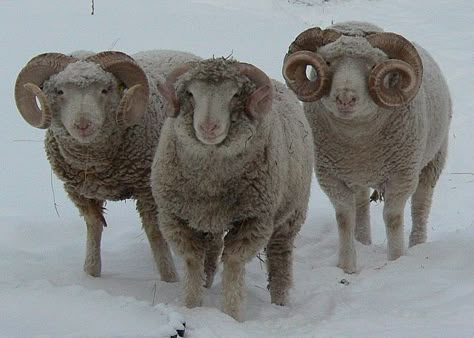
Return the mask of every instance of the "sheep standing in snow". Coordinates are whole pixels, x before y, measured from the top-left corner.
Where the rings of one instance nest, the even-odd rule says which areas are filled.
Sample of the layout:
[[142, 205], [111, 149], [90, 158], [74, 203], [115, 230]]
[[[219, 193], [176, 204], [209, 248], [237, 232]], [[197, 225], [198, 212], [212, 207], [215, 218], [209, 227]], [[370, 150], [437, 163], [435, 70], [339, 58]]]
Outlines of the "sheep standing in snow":
[[151, 174], [152, 190], [159, 207], [159, 222], [163, 234], [184, 259], [187, 271], [184, 288], [185, 305], [189, 307], [201, 306], [202, 300], [202, 284], [210, 288], [216, 269], [217, 261], [222, 250], [223, 272], [222, 285], [223, 311], [240, 321], [240, 305], [244, 297], [244, 277], [245, 263], [255, 257], [258, 251], [266, 247], [269, 287], [272, 303], [283, 305], [288, 302], [288, 291], [292, 281], [292, 259], [293, 241], [306, 217], [313, 163], [312, 138], [303, 110], [295, 96], [282, 84], [271, 80], [259, 69], [252, 65], [222, 58], [189, 63], [174, 70], [160, 90], [173, 107], [174, 115], [167, 119], [163, 127]]
[[[149, 178], [151, 166], [161, 127], [166, 116], [157, 88], [158, 81], [167, 75], [171, 68], [190, 60], [199, 60], [196, 56], [184, 52], [164, 51], [142, 52], [131, 57], [121, 52], [107, 51], [96, 54], [89, 52], [78, 52], [70, 56], [58, 53], [47, 53], [36, 56], [22, 69], [17, 78], [15, 89], [16, 104], [23, 118], [32, 126], [46, 129], [45, 149], [54, 173], [64, 182], [64, 188], [85, 219], [87, 227], [87, 241], [84, 271], [92, 276], [101, 276], [101, 257], [100, 246], [103, 227], [107, 225], [103, 215], [105, 200], [135, 199], [161, 278], [165, 281], [177, 281], [177, 275], [169, 248], [158, 227], [156, 216], [156, 206], [151, 192]], [[36, 102], [36, 98], [41, 102], [41, 109]]]
[[[356, 271], [356, 254], [354, 246], [354, 238], [365, 244], [371, 244], [369, 213], [369, 187], [374, 188], [385, 198], [383, 214], [388, 242], [388, 259], [393, 260], [404, 254], [403, 217], [404, 208], [411, 195], [412, 225], [409, 247], [426, 241], [426, 226], [434, 188], [445, 163], [448, 139], [448, 132], [452, 111], [450, 95], [446, 82], [437, 64], [424, 49], [393, 33], [383, 32], [381, 28], [368, 23], [349, 22], [332, 26], [328, 29], [312, 28], [300, 34], [291, 45], [283, 66], [283, 73], [288, 85], [304, 103], [305, 112], [313, 131], [315, 150], [315, 171], [320, 185], [331, 201], [335, 209], [339, 233], [339, 267], [350, 274]], [[310, 80], [306, 75], [306, 66], [312, 66], [316, 77]]]

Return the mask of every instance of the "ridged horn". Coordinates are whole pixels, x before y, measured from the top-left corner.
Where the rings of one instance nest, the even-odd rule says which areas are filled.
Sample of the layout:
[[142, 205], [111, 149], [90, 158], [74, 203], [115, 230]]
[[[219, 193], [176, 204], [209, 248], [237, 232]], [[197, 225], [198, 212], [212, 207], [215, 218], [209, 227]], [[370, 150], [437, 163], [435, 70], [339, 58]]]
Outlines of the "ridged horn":
[[[297, 96], [302, 102], [309, 102], [318, 100], [330, 90], [331, 77], [329, 69], [324, 59], [319, 54], [308, 51], [298, 51], [288, 56], [283, 65], [282, 73], [287, 85]], [[313, 81], [309, 80], [306, 71], [308, 66], [312, 66], [316, 72], [316, 79]]]
[[259, 68], [251, 64], [238, 62], [238, 67], [240, 74], [244, 75], [250, 79], [256, 86], [256, 88], [247, 102], [247, 110], [251, 118], [258, 119], [262, 117], [270, 111], [272, 107], [273, 93], [273, 84], [269, 77]]
[[171, 107], [166, 108], [167, 116], [172, 117], [176, 117], [180, 110], [180, 106], [179, 101], [177, 97], [175, 87], [175, 83], [179, 77], [186, 73], [192, 67], [192, 63], [188, 62], [180, 65], [173, 69], [168, 75], [165, 82], [158, 85], [158, 89], [161, 94], [168, 102]]
[[316, 52], [319, 48], [336, 40], [342, 35], [341, 33], [330, 29], [322, 29], [318, 27], [314, 27], [301, 32], [291, 44], [287, 55], [295, 52], [304, 50], [309, 51]]
[[[376, 104], [385, 108], [393, 108], [405, 105], [412, 101], [418, 92], [421, 85], [423, 74], [423, 68], [422, 61], [414, 45], [409, 41], [403, 37], [394, 33], [385, 32], [366, 36], [367, 41], [374, 47], [380, 49], [386, 53], [389, 58], [389, 60], [379, 64], [370, 72], [368, 83], [369, 89], [369, 93]], [[396, 86], [392, 88], [385, 87], [384, 80], [389, 73], [398, 73], [400, 76], [400, 80]]]
[[[289, 48], [284, 60], [282, 72], [288, 87], [293, 90], [300, 100], [306, 102], [315, 101], [319, 99], [329, 91], [330, 87], [330, 76], [329, 69], [325, 61], [316, 51], [321, 47], [335, 41], [342, 35], [340, 33], [330, 29], [323, 30], [318, 27], [314, 27], [307, 30], [298, 35]], [[313, 81], [309, 80], [306, 72], [307, 66], [312, 66], [316, 72], [316, 79]]]
[[[15, 85], [15, 101], [18, 109], [23, 118], [31, 125], [36, 128], [45, 129], [49, 127], [51, 122], [52, 116], [51, 108], [46, 96], [40, 87], [52, 75], [60, 72], [65, 69], [67, 65], [76, 61], [76, 58], [59, 53], [44, 53], [32, 58], [20, 72], [17, 77]], [[38, 107], [36, 99], [37, 97], [41, 107]]]
[[123, 52], [113, 51], [104, 51], [88, 57], [85, 61], [93, 62], [101, 66], [104, 70], [113, 74], [118, 79], [125, 84], [128, 90], [123, 96], [117, 110], [117, 114], [116, 118], [118, 122], [127, 125], [132, 125], [138, 123], [148, 108], [150, 91], [148, 79], [142, 68], [137, 64], [133, 58]]

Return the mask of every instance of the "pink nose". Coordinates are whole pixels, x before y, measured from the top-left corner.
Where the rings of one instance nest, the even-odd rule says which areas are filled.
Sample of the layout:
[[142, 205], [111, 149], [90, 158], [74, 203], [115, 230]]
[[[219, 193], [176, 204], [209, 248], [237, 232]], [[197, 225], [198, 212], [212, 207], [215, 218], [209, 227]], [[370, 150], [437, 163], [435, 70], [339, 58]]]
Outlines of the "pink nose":
[[218, 126], [219, 125], [215, 122], [208, 120], [206, 120], [199, 125], [200, 130], [206, 134], [212, 134], [217, 130]]
[[357, 101], [357, 97], [354, 92], [350, 91], [344, 91], [336, 96], [336, 103], [339, 108], [346, 109], [350, 109], [354, 107], [356, 105]]
[[92, 124], [90, 120], [84, 118], [80, 118], [79, 120], [74, 121], [74, 126], [75, 128], [80, 130], [84, 130], [88, 129], [91, 125]]

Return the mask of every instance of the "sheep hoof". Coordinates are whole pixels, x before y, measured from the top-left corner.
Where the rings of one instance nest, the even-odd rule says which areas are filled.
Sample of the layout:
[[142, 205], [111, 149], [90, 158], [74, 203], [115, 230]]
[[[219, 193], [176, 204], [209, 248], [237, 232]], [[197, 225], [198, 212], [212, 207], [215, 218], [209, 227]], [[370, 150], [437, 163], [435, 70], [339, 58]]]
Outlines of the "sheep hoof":
[[271, 287], [270, 289], [271, 299], [271, 303], [280, 306], [285, 306], [288, 302], [288, 292], [272, 292]]
[[[186, 299], [185, 301], [185, 305], [187, 308], [191, 308], [200, 307], [202, 306], [202, 300], [200, 299], [193, 298], [191, 299]], [[190, 296], [189, 298], [191, 298]]]
[[93, 266], [85, 264], [84, 267], [84, 272], [93, 277], [100, 277], [101, 275], [101, 267], [99, 266]]
[[356, 268], [355, 264], [343, 264], [339, 263], [337, 266], [342, 269], [345, 273], [349, 274], [353, 274], [356, 273]]
[[409, 248], [410, 248], [416, 245], [425, 243], [426, 241], [426, 235], [419, 236], [415, 235], [410, 235], [409, 242]]
[[404, 252], [402, 251], [397, 251], [395, 252], [389, 252], [387, 256], [387, 258], [389, 261], [393, 261], [398, 259], [399, 258], [404, 255]]
[[360, 243], [364, 245], [368, 246], [372, 244], [370, 237], [368, 237], [364, 235], [360, 235], [356, 233], [355, 236], [356, 240]]
[[179, 278], [176, 276], [172, 277], [161, 277], [161, 281], [168, 283], [174, 283], [179, 282]]
[[366, 246], [370, 246], [372, 244], [371, 240], [358, 239], [356, 238], [357, 241], [362, 244]]
[[230, 316], [234, 319], [239, 322], [242, 322], [242, 320], [239, 309], [231, 308], [229, 309], [223, 309], [223, 312]]
[[161, 273], [160, 272], [161, 280], [162, 281], [169, 283], [174, 283], [179, 281], [179, 277], [177, 273], [174, 271], [175, 272]]

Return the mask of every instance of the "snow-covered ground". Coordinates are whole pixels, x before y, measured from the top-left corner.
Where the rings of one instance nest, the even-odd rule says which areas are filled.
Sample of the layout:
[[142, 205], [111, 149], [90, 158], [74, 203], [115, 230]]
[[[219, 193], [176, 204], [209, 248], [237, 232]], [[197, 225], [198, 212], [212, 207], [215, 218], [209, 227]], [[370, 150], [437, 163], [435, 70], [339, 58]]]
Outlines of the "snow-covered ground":
[[[474, 336], [474, 73], [474, 2], [463, 0], [438, 1], [418, 0], [252, 0], [181, 0], [155, 1], [95, 0], [95, 14], [91, 15], [91, 1], [35, 0], [1, 0], [0, 5], [0, 104], [4, 120], [0, 129], [0, 337], [61, 337], [164, 336], [168, 334], [170, 313], [180, 313], [187, 321], [186, 337], [470, 337]], [[190, 310], [180, 305], [181, 283], [169, 284], [159, 281], [133, 202], [109, 203], [103, 242], [103, 277], [90, 278], [82, 272], [85, 237], [85, 224], [62, 190], [62, 185], [52, 174], [43, 150], [43, 131], [29, 127], [18, 114], [13, 98], [13, 86], [17, 74], [32, 56], [47, 51], [69, 52], [77, 49], [100, 50], [115, 49], [130, 53], [151, 49], [178, 49], [191, 51], [204, 57], [233, 55], [237, 59], [255, 64], [281, 81], [281, 63], [288, 46], [297, 34], [311, 26], [325, 26], [344, 20], [367, 20], [416, 41], [430, 51], [445, 72], [454, 100], [454, 116], [451, 127], [449, 159], [436, 191], [430, 219], [428, 242], [408, 250], [406, 256], [392, 262], [386, 262], [386, 244], [380, 204], [372, 204], [374, 245], [368, 247], [357, 245], [360, 273], [348, 276], [336, 267], [337, 232], [332, 208], [314, 181], [309, 216], [296, 242], [294, 272], [295, 280], [289, 307], [272, 306], [266, 287], [265, 267], [256, 259], [248, 265], [246, 278], [249, 301], [244, 305], [245, 322], [239, 323], [219, 311], [220, 276], [211, 289], [205, 291], [204, 307]], [[406, 215], [406, 235], [411, 225], [408, 209]], [[181, 276], [184, 266], [177, 260]]]

